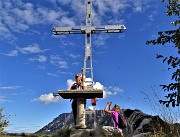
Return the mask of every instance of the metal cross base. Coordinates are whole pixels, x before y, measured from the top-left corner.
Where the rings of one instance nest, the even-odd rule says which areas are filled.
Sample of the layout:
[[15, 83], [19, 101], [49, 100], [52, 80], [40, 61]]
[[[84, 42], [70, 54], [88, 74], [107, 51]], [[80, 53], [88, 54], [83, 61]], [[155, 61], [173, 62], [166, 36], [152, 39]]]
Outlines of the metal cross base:
[[74, 127], [77, 129], [84, 129], [86, 128], [85, 119], [85, 109], [86, 99], [91, 99], [96, 97], [98, 98], [102, 98], [103, 96], [103, 90], [58, 90], [58, 94], [64, 99], [77, 99], [77, 113], [76, 124], [78, 124]]

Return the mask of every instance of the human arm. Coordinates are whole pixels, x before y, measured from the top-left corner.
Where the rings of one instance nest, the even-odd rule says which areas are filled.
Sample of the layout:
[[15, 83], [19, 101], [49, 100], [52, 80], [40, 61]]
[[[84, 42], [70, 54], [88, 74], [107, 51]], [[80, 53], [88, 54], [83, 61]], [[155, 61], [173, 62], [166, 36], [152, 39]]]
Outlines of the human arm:
[[109, 114], [110, 114], [114, 113], [110, 110], [111, 103], [113, 102], [108, 102], [106, 106], [105, 107], [104, 111]]
[[89, 88], [86, 86], [82, 86], [83, 91], [84, 90], [87, 90]]
[[81, 86], [83, 90], [87, 90], [88, 88], [85, 82], [85, 78], [83, 73], [82, 75], [82, 79]]

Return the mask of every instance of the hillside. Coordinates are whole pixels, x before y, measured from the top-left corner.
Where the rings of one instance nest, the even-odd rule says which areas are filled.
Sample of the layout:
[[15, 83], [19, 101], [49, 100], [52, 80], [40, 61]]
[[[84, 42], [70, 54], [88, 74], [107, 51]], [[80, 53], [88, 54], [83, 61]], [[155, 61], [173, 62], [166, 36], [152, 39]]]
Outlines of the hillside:
[[[129, 124], [128, 133], [129, 134], [133, 135], [133, 136], [141, 134], [151, 134], [163, 132], [163, 133], [167, 133], [169, 134], [175, 127], [177, 131], [177, 135], [180, 130], [180, 124], [177, 123], [173, 125], [169, 124], [161, 119], [159, 116], [153, 116], [146, 114], [139, 110], [137, 110], [125, 109], [124, 112], [125, 117], [126, 117]], [[61, 114], [51, 122], [47, 125], [43, 127], [43, 128], [36, 132], [36, 134], [48, 134], [56, 132], [63, 128], [67, 127], [71, 128], [73, 125], [73, 117], [72, 113], [65, 113]], [[112, 124], [111, 118], [109, 115], [105, 114], [103, 110], [96, 110], [95, 113], [96, 114], [95, 119], [97, 126], [111, 126]], [[93, 128], [94, 122], [94, 116], [93, 111], [89, 110], [88, 112], [93, 114], [87, 114], [86, 117], [86, 122], [87, 128]]]

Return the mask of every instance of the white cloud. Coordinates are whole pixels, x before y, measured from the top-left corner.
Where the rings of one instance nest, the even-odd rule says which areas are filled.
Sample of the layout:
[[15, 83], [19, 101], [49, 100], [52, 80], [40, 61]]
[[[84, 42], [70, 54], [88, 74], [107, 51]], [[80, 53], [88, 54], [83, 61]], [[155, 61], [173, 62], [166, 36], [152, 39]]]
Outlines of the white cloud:
[[59, 77], [59, 75], [57, 74], [51, 73], [47, 73], [47, 75], [55, 77]]
[[[23, 32], [31, 28], [30, 26], [38, 24], [50, 24], [59, 25], [60, 23], [61, 17], [66, 15], [67, 13], [60, 9], [61, 8], [55, 9], [51, 9], [39, 6], [40, 5], [35, 5], [34, 2], [30, 3], [31, 2], [24, 2], [23, 0], [19, 0], [15, 2], [14, 1], [10, 1], [6, 0], [8, 1], [2, 1], [0, 4], [1, 4], [0, 9], [1, 12], [0, 13], [0, 36], [1, 36], [6, 39], [9, 39], [16, 36], [13, 35], [14, 32]], [[70, 24], [74, 24], [73, 22], [69, 23], [69, 22], [66, 23]]]
[[80, 55], [69, 54], [69, 55], [71, 58], [76, 59], [80, 57]]
[[40, 55], [36, 58], [29, 58], [30, 61], [37, 61], [41, 63], [46, 62], [47, 61], [47, 57], [43, 55]]
[[147, 23], [142, 26], [143, 27], [138, 30], [143, 31], [144, 31], [152, 25], [152, 23], [150, 22]]
[[68, 65], [66, 61], [62, 58], [57, 55], [51, 55], [50, 58], [50, 63], [60, 68], [68, 68]]
[[107, 34], [102, 34], [104, 35], [95, 36], [95, 41], [92, 43], [96, 45], [96, 47], [100, 47], [104, 45], [105, 45], [106, 41], [110, 36]]
[[73, 18], [76, 24], [84, 24], [85, 26], [85, 19], [86, 15], [85, 17], [86, 10], [86, 6], [85, 5], [86, 1], [82, 0], [78, 0], [78, 2], [74, 0], [72, 0], [72, 2], [70, 6], [72, 9], [74, 13], [74, 17]]
[[72, 65], [78, 66], [79, 64], [80, 66], [80, 62], [73, 62]]
[[[34, 43], [30, 45], [26, 45], [28, 46], [22, 48], [18, 47], [16, 47], [16, 50], [12, 50], [8, 53], [3, 53], [3, 55], [10, 56], [17, 56], [20, 54], [18, 53], [25, 54], [31, 54], [44, 52], [46, 50], [41, 50], [38, 44]], [[36, 60], [40, 62], [46, 61], [46, 57], [41, 55], [37, 58], [35, 59], [30, 59], [31, 61], [35, 61]]]
[[139, 2], [134, 3], [134, 12], [142, 12], [143, 11], [143, 7], [142, 2], [138, 1]]
[[2, 86], [1, 85], [0, 90], [12, 90], [20, 88], [20, 86]]
[[99, 82], [97, 82], [95, 83], [93, 88], [96, 89], [102, 89], [103, 91], [103, 98], [105, 98], [109, 96], [113, 96], [118, 94], [124, 91], [123, 90], [123, 89], [119, 87], [112, 87], [114, 86], [105, 87]]
[[157, 16], [157, 11], [154, 10], [148, 17], [148, 18], [151, 22], [154, 21], [156, 14]]
[[[58, 0], [44, 1], [48, 4], [52, 4], [52, 10], [50, 5], [47, 9], [47, 7], [37, 4], [35, 1], [25, 2], [22, 0], [14, 1], [6, 0], [8, 1], [3, 0], [0, 4], [0, 11], [1, 9], [0, 16], [0, 36], [6, 39], [12, 37], [14, 32], [24, 32], [33, 28], [30, 26], [37, 25], [47, 25], [74, 26], [81, 25], [85, 23], [86, 1], [82, 0], [78, 0], [78, 2], [74, 0]], [[122, 1], [116, 0], [92, 0], [93, 8], [92, 12], [93, 20], [94, 25], [98, 26], [102, 24], [111, 22], [116, 24], [117, 23], [123, 22], [123, 20], [119, 21], [121, 19], [123, 19], [122, 16], [127, 8], [134, 9], [134, 12], [141, 12], [148, 9], [145, 8], [153, 6], [148, 3], [148, 2], [153, 0], [147, 0], [146, 2], [141, 0], [133, 1], [135, 0], [120, 0]], [[110, 19], [106, 17], [108, 13], [111, 15]], [[69, 6], [68, 10], [63, 7]]]
[[52, 93], [48, 93], [50, 94], [46, 94], [42, 95], [38, 98], [33, 99], [32, 101], [34, 102], [39, 101], [40, 102], [44, 102], [46, 104], [52, 103], [56, 103], [62, 100], [63, 99], [59, 96], [54, 97]]
[[27, 46], [23, 48], [17, 47], [18, 50], [23, 54], [27, 54], [36, 53], [40, 53], [44, 51], [42, 50], [41, 50], [38, 44], [34, 43], [30, 45], [27, 45]]
[[71, 72], [67, 72], [59, 70], [56, 72], [59, 74], [69, 75], [73, 75], [73, 73]]
[[[63, 36], [57, 38], [60, 38], [60, 45], [65, 46], [74, 46], [76, 44], [71, 41], [64, 40], [64, 38], [61, 37], [66, 37], [64, 36], [66, 35], [61, 35]], [[55, 34], [54, 36], [56, 36]]]
[[57, 0], [58, 3], [65, 5], [69, 5], [70, 4], [72, 0]]
[[[62, 20], [61, 18], [65, 16], [66, 16], [67, 13], [59, 8], [58, 7], [58, 11], [56, 10], [52, 10], [48, 8], [47, 8], [42, 7], [38, 8], [36, 12], [37, 12], [39, 16], [39, 20], [37, 16], [37, 18], [39, 21], [39, 22], [35, 23], [38, 24], [42, 24], [40, 23], [45, 24], [48, 23], [50, 24], [59, 25], [63, 22], [60, 20]], [[42, 21], [40, 22], [40, 19]]]
[[9, 56], [12, 57], [20, 55], [18, 54], [18, 50], [13, 50], [8, 53], [3, 53], [3, 55]]
[[95, 82], [93, 89], [104, 89], [104, 87], [101, 83], [97, 82]]
[[94, 110], [94, 107], [93, 106], [89, 106], [88, 109], [89, 110]]
[[34, 7], [31, 3], [28, 3], [24, 4], [24, 6], [20, 7], [18, 7], [20, 6], [12, 8], [12, 10], [14, 13], [17, 19], [18, 17], [19, 19], [19, 21], [22, 22], [26, 22], [28, 24], [36, 24], [34, 23], [38, 22], [38, 18], [37, 20], [38, 15], [35, 11]]
[[[105, 98], [109, 96], [113, 96], [118, 94], [124, 91], [123, 90], [123, 89], [119, 87], [112, 87], [114, 86], [105, 87], [99, 82], [95, 82], [93, 88], [94, 89], [102, 89], [103, 91], [103, 98]], [[73, 84], [74, 82], [75, 84], [75, 81], [71, 79], [68, 79], [67, 82], [67, 89], [69, 90]], [[86, 78], [85, 81], [91, 81], [91, 78]]]
[[[112, 87], [114, 86], [105, 87], [99, 82], [95, 82], [93, 88], [94, 89], [102, 89], [103, 91], [103, 98], [105, 98], [109, 96], [113, 96], [118, 94], [124, 91], [123, 90], [123, 89], [119, 87]], [[67, 79], [67, 83], [68, 91], [74, 82], [75, 83], [76, 82], [70, 79], [68, 81]], [[85, 81], [91, 81], [91, 78], [86, 78]]]
[[62, 16], [61, 21], [59, 24], [62, 26], [73, 26], [71, 27], [76, 26], [76, 24], [73, 20], [73, 18], [63, 17]]
[[[69, 90], [71, 87], [75, 82], [74, 80], [70, 79], [68, 79], [67, 82], [67, 89]], [[103, 89], [103, 85], [102, 85], [98, 82], [96, 82], [93, 87], [93, 89]], [[86, 78], [85, 81], [91, 81], [91, 78]]]
[[149, 17], [148, 17], [150, 21], [154, 21], [154, 19], [153, 15], [149, 15]]
[[124, 91], [123, 90], [123, 89], [119, 87], [110, 86], [105, 88], [107, 92], [107, 94], [112, 95], [116, 95]]
[[5, 99], [5, 97], [4, 96], [0, 96], [0, 104], [3, 103], [7, 103], [12, 101]]
[[[121, 13], [125, 13], [125, 10], [129, 7], [130, 7], [129, 1], [120, 0], [122, 1], [116, 0], [111, 1], [107, 0], [103, 0], [99, 1], [100, 0], [97, 0], [93, 1], [93, 9], [92, 13], [93, 19], [93, 24], [97, 26], [98, 24], [98, 26], [111, 24], [118, 24], [122, 23], [123, 19], [122, 16], [123, 14]], [[109, 14], [112, 16], [107, 16], [107, 14]]]
[[69, 91], [71, 87], [75, 82], [75, 81], [71, 79], [68, 79], [67, 82], [67, 88]]
[[127, 3], [129, 2], [122, 1], [120, 2], [119, 0], [116, 0], [112, 1], [108, 1], [108, 5], [110, 5], [113, 13], [116, 14], [121, 12], [121, 13], [128, 7], [129, 7], [131, 6]]
[[107, 11], [108, 12], [109, 12], [111, 11], [116, 14], [120, 11], [121, 11], [128, 7], [129, 6], [128, 2], [121, 0], [121, 2], [118, 0], [108, 1], [110, 0], [100, 0], [102, 1], [96, 0], [94, 4], [98, 6], [98, 11], [101, 15], [105, 15]]
[[[102, 89], [103, 91], [103, 98], [105, 98], [109, 96], [113, 96], [118, 94], [124, 91], [123, 90], [123, 89], [119, 87], [109, 86], [110, 87], [105, 87], [99, 82], [95, 82], [93, 88], [94, 89]], [[70, 90], [71, 86], [75, 83], [75, 81], [71, 79], [68, 79], [66, 85], [67, 85], [67, 89]], [[86, 78], [85, 81], [91, 81], [91, 78]]]

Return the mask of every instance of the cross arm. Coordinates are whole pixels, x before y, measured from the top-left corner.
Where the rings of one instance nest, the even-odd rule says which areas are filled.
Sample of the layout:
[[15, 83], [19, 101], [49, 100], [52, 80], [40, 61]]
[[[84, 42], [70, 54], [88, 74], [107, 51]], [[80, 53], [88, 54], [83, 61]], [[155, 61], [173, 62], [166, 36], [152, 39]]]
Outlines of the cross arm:
[[125, 29], [126, 31], [126, 27], [123, 25], [104, 25], [106, 26], [98, 27], [94, 26], [90, 26], [74, 27], [54, 27], [52, 30], [53, 34], [55, 35], [70, 34], [87, 34], [92, 33], [90, 34], [107, 33], [120, 33], [124, 31]]

